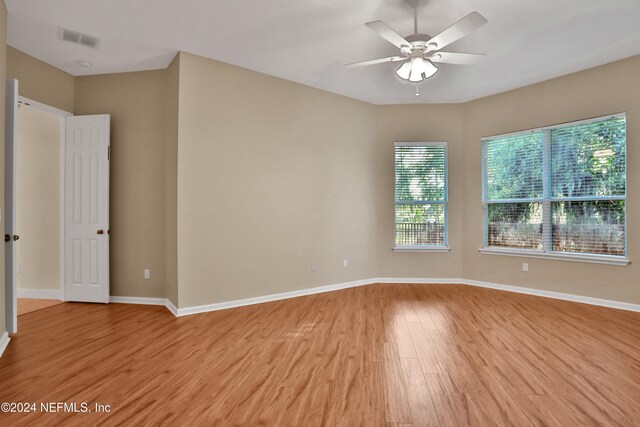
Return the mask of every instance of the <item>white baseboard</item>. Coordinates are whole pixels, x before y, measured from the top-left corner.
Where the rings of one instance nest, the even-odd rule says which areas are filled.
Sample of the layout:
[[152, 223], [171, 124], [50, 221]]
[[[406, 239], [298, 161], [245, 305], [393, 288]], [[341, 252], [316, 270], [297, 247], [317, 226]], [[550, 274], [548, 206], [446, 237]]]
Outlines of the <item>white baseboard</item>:
[[168, 310], [176, 317], [178, 317], [178, 310], [177, 308], [171, 300], [167, 299], [165, 300], [165, 305]]
[[376, 283], [393, 284], [398, 284], [402, 283], [407, 284], [462, 284], [463, 279], [453, 278], [374, 278], [369, 280], [370, 284]]
[[361, 286], [368, 285], [372, 283], [371, 279], [362, 280], [349, 282], [299, 290], [243, 299], [190, 307], [180, 308], [177, 309], [177, 316], [182, 316], [221, 310], [262, 303], [275, 301], [310, 295]]
[[18, 298], [37, 299], [43, 299], [62, 300], [62, 295], [60, 289], [28, 289], [18, 288]]
[[8, 345], [10, 340], [8, 333], [8, 332], [4, 331], [0, 337], [0, 358]]
[[257, 297], [198, 306], [177, 308], [177, 316], [183, 316], [256, 304], [339, 290], [359, 286], [363, 286], [378, 283], [393, 284], [403, 283], [426, 284], [456, 284], [489, 288], [498, 290], [569, 301], [631, 311], [640, 312], [640, 305], [617, 301], [583, 296], [516, 286], [499, 284], [474, 280], [455, 278], [373, 278], [318, 287]]
[[510, 285], [499, 284], [467, 279], [460, 279], [459, 283], [471, 286], [475, 286], [511, 292], [562, 300], [611, 308], [629, 311], [640, 312], [640, 304], [634, 304], [620, 301], [603, 299], [599, 298], [583, 296], [572, 294], [537, 289]]
[[136, 297], [114, 296], [110, 296], [110, 302], [115, 303], [133, 304], [146, 305], [160, 305], [164, 306], [167, 300], [165, 298], [143, 297]]
[[177, 316], [177, 309], [173, 303], [169, 299], [165, 298], [143, 297], [134, 297], [114, 296], [110, 296], [110, 302], [113, 303], [136, 304], [145, 305], [155, 305], [164, 306], [175, 316]]
[[481, 287], [504, 291], [581, 303], [636, 312], [640, 312], [640, 305], [618, 301], [583, 296], [552, 291], [466, 279], [454, 278], [371, 278], [366, 279], [293, 291], [262, 296], [189, 307], [177, 308], [170, 300], [162, 298], [125, 297], [111, 296], [111, 302], [120, 303], [155, 305], [165, 306], [174, 316], [178, 317], [251, 305], [299, 297], [378, 283], [389, 284], [407, 283], [412, 284], [456, 284]]

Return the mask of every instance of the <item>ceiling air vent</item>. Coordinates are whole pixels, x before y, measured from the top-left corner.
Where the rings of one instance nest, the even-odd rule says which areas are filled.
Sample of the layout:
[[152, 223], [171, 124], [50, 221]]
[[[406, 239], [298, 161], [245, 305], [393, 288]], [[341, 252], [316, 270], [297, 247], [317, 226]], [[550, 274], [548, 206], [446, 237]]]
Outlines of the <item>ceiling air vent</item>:
[[100, 41], [99, 37], [82, 33], [61, 27], [60, 32], [60, 37], [62, 40], [71, 42], [93, 48], [97, 48]]

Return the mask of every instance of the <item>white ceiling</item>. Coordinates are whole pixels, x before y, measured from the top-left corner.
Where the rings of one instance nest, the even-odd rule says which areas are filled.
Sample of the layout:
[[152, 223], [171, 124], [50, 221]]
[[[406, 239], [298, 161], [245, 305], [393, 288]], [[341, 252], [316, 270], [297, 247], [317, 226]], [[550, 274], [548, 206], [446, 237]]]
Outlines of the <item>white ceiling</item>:
[[[469, 66], [440, 65], [440, 73], [421, 84], [421, 97], [414, 96], [414, 87], [393, 75], [397, 64], [388, 63], [359, 69], [344, 69], [343, 64], [397, 54], [397, 49], [364, 26], [365, 21], [382, 20], [404, 36], [412, 33], [412, 10], [404, 0], [90, 0], [6, 0], [8, 11], [8, 44], [74, 75], [81, 75], [165, 68], [178, 50], [182, 50], [347, 96], [378, 104], [460, 102], [478, 98], [635, 55], [640, 54], [640, 0], [426, 0], [419, 11], [419, 31], [434, 35], [474, 10], [485, 16], [490, 23], [454, 44], [445, 50], [488, 54], [480, 64]], [[58, 40], [58, 30], [60, 26], [102, 37], [98, 50]], [[91, 68], [79, 67], [78, 60], [91, 62]]]

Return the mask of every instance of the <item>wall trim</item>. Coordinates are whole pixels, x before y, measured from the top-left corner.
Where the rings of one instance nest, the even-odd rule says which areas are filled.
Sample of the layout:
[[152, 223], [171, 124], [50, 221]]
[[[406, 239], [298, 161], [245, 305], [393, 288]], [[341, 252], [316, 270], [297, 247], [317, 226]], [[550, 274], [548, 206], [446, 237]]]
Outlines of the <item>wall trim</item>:
[[8, 332], [4, 331], [0, 337], [0, 357], [1, 357], [8, 345], [10, 340], [8, 333]]
[[168, 310], [176, 317], [178, 317], [178, 309], [171, 300], [167, 299], [166, 300], [165, 305]]
[[109, 302], [114, 303], [148, 305], [163, 306], [167, 308], [173, 315], [177, 317], [177, 308], [170, 300], [166, 298], [144, 297], [137, 297], [115, 296], [110, 296]]
[[209, 312], [280, 300], [362, 286], [378, 283], [387, 284], [397, 284], [401, 283], [416, 284], [456, 284], [488, 288], [492, 289], [574, 302], [636, 312], [640, 312], [640, 304], [636, 304], [564, 293], [517, 286], [500, 284], [467, 279], [451, 278], [373, 278], [294, 291], [268, 295], [264, 296], [223, 302], [198, 306], [186, 307], [177, 309], [177, 317]]
[[56, 289], [26, 289], [18, 288], [17, 293], [18, 298], [37, 299], [48, 299], [63, 300], [62, 293], [60, 288]]
[[370, 283], [369, 284], [379, 283], [386, 284], [463, 284], [463, 279], [455, 278], [375, 278], [369, 279]]
[[623, 310], [636, 312], [640, 312], [640, 304], [636, 304], [613, 300], [604, 299], [552, 291], [523, 287], [519, 286], [507, 285], [468, 279], [461, 279], [461, 283], [467, 285], [488, 288], [505, 291], [542, 297], [568, 301]]
[[110, 297], [110, 302], [121, 303], [165, 306], [174, 316], [179, 317], [233, 308], [300, 297], [379, 283], [384, 284], [454, 284], [480, 287], [503, 291], [542, 297], [629, 311], [640, 312], [640, 304], [634, 304], [625, 302], [537, 289], [468, 279], [452, 278], [372, 278], [335, 284], [262, 296], [189, 307], [178, 308], [169, 300], [165, 298], [130, 297], [114, 296]]
[[250, 305], [287, 299], [344, 289], [372, 284], [372, 279], [361, 280], [317, 287], [262, 296], [222, 302], [197, 306], [186, 307], [177, 309], [177, 317], [239, 307]]

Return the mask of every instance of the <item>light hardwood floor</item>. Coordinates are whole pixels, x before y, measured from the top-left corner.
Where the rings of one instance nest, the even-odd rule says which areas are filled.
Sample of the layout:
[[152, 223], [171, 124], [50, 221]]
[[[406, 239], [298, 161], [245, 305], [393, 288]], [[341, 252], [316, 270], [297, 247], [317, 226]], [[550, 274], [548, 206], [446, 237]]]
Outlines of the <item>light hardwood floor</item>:
[[109, 414], [0, 414], [0, 425], [34, 425], [45, 423], [95, 424], [240, 425], [337, 426], [378, 425], [453, 426], [476, 425], [632, 426], [640, 424], [640, 314], [460, 285], [400, 285], [370, 286], [175, 319], [165, 308], [119, 304], [97, 305], [67, 303], [36, 312], [21, 319], [20, 330], [0, 360], [0, 402], [96, 402], [112, 405]]
[[60, 304], [63, 304], [64, 302], [59, 300], [43, 299], [17, 298], [17, 312], [19, 316], [50, 307]]

